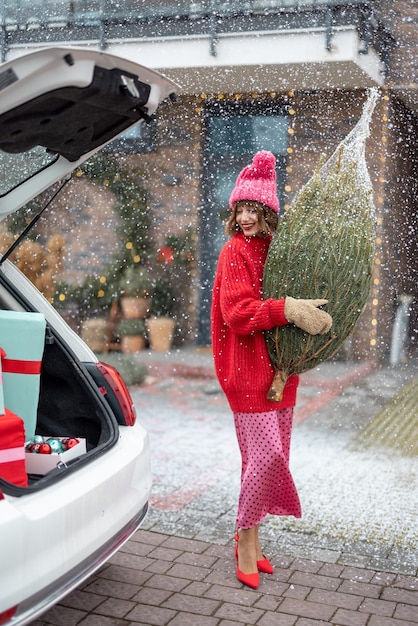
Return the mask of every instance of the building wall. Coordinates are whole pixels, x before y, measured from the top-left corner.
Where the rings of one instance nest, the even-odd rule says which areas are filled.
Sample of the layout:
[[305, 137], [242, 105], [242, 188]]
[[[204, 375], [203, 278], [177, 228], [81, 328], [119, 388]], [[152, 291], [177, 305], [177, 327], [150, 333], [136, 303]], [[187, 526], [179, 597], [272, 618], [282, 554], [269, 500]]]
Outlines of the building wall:
[[150, 236], [153, 240], [155, 249], [164, 247], [168, 235], [183, 237], [188, 231], [193, 233], [193, 255], [196, 259], [186, 265], [175, 262], [169, 267], [165, 268], [175, 288], [176, 306], [175, 305], [176, 323], [175, 343], [180, 344], [194, 341], [196, 333], [199, 277], [198, 272], [198, 236], [201, 195], [201, 138], [200, 115], [195, 99], [181, 98], [174, 104], [167, 104], [162, 106], [159, 113], [157, 139], [154, 152], [138, 157], [144, 165], [145, 177], [144, 183], [149, 193], [149, 210], [151, 214], [151, 229]]
[[117, 227], [119, 218], [113, 208], [114, 197], [105, 187], [96, 185], [86, 180], [80, 180], [75, 176], [53, 204], [49, 212], [48, 219], [42, 220], [40, 227], [41, 236], [45, 238], [57, 231], [63, 235], [65, 242], [63, 264], [63, 269], [60, 279], [69, 283], [80, 284], [84, 276], [88, 274], [95, 274], [99, 275], [110, 258], [117, 244]]
[[417, 56], [418, 38], [418, 3], [413, 0], [385, 0], [375, 3], [374, 9], [381, 20], [386, 26], [397, 43], [391, 53], [389, 73], [386, 81], [388, 85], [411, 85], [415, 82], [415, 90], [418, 79], [418, 68], [416, 60]]

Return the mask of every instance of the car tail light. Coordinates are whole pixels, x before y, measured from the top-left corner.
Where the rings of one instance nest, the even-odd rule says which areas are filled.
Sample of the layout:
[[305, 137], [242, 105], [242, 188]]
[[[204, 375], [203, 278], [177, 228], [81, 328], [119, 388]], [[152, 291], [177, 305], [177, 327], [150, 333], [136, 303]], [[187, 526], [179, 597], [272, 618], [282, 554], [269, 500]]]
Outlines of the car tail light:
[[4, 624], [12, 618], [15, 614], [17, 610], [17, 606], [15, 606], [1, 613], [0, 614], [0, 624]]
[[118, 371], [113, 366], [99, 361], [96, 366], [103, 378], [108, 388], [102, 391], [107, 394], [111, 405], [109, 390], [111, 391], [116, 399], [122, 416], [123, 422], [126, 426], [133, 426], [136, 420], [136, 412], [132, 398], [126, 385]]

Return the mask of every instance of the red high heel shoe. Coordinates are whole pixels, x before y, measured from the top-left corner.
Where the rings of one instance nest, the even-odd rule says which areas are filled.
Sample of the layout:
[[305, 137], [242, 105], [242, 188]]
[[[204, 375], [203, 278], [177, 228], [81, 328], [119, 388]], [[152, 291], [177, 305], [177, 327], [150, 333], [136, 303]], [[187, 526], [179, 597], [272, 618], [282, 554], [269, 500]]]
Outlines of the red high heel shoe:
[[[274, 570], [272, 565], [268, 558], [263, 554], [264, 559], [256, 561], [258, 571], [263, 573], [270, 574], [270, 575], [274, 573]], [[238, 561], [238, 547], [236, 543], [235, 548], [235, 552], [237, 563]], [[239, 539], [239, 535], [237, 531], [234, 537], [234, 540], [238, 543]]]
[[268, 558], [264, 556], [263, 554], [264, 558], [263, 560], [258, 560], [257, 563], [257, 567], [259, 572], [262, 572], [268, 574], [273, 574], [274, 570], [271, 563]]
[[236, 576], [239, 581], [250, 588], [257, 589], [259, 585], [260, 580], [258, 571], [254, 573], [246, 574], [239, 569], [238, 564], [238, 546], [239, 536], [237, 532], [234, 538], [237, 542], [234, 548], [236, 561], [237, 565], [236, 566]]

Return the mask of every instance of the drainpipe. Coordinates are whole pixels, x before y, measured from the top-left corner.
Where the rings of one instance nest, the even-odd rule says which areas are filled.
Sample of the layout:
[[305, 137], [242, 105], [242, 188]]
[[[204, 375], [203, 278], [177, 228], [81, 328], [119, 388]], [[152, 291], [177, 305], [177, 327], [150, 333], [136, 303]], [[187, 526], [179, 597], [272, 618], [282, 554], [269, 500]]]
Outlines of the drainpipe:
[[399, 296], [398, 301], [398, 307], [396, 311], [392, 333], [390, 357], [390, 365], [396, 365], [406, 360], [405, 350], [405, 346], [408, 334], [409, 326], [410, 306], [413, 300], [413, 296], [404, 294]]

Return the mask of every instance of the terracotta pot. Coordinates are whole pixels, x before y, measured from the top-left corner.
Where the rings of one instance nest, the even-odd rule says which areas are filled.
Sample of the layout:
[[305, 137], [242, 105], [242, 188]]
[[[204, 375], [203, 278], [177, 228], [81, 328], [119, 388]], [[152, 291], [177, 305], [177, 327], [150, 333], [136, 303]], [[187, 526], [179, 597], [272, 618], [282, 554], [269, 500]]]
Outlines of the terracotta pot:
[[131, 354], [145, 349], [145, 340], [143, 336], [137, 335], [131, 335], [129, 336], [125, 336], [121, 338], [121, 348], [123, 353], [127, 354]]
[[146, 320], [146, 324], [148, 331], [148, 336], [151, 350], [162, 352], [170, 350], [172, 343], [175, 325], [175, 320], [168, 317], [153, 317]]
[[82, 323], [81, 330], [81, 337], [90, 348], [92, 351], [100, 353], [105, 352], [107, 348], [107, 320], [99, 318], [95, 319], [86, 320]]
[[151, 302], [151, 298], [133, 297], [122, 297], [121, 300], [121, 307], [124, 318], [129, 319], [133, 319], [144, 318], [148, 315], [150, 308]]

